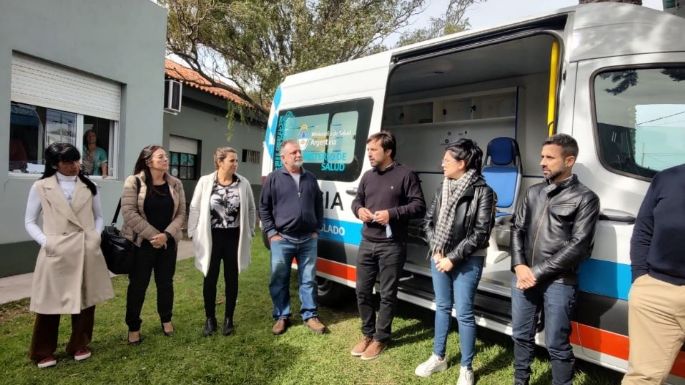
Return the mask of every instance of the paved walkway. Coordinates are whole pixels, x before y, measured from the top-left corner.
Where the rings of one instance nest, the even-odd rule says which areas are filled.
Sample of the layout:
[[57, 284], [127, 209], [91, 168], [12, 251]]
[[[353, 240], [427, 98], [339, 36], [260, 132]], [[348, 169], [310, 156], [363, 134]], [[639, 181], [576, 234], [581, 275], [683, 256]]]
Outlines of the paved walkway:
[[[33, 273], [24, 274], [0, 278], [0, 304], [2, 304], [30, 297]], [[189, 258], [193, 256], [192, 241], [188, 240], [182, 240], [179, 244], [178, 252], [177, 256], [178, 260]]]

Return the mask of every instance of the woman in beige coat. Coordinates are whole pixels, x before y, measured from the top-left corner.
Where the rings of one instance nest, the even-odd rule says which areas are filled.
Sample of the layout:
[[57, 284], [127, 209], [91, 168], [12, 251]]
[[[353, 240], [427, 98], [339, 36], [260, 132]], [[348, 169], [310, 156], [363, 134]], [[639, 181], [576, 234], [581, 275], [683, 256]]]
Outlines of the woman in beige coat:
[[[72, 314], [72, 331], [65, 351], [77, 361], [85, 360], [92, 355], [88, 346], [92, 338], [95, 305], [113, 297], [113, 290], [103, 255], [100, 249], [100, 236], [103, 226], [101, 206], [97, 188], [80, 170], [80, 154], [72, 144], [54, 143], [45, 150], [45, 170], [40, 180], [36, 181], [30, 189], [25, 218], [25, 229], [41, 246], [33, 276], [30, 310], [37, 313], [30, 350], [30, 357], [41, 368], [53, 366], [57, 363], [54, 353], [57, 346], [59, 320], [61, 314]], [[42, 229], [37, 223], [42, 211]]]
[[125, 182], [121, 199], [121, 208], [124, 220], [122, 234], [137, 246], [134, 266], [129, 275], [129, 283], [127, 293], [126, 322], [128, 326], [128, 344], [136, 345], [141, 342], [140, 326], [142, 322], [140, 315], [149, 282], [153, 271], [157, 288], [157, 309], [164, 335], [171, 336], [175, 330], [171, 322], [173, 305], [173, 277], [175, 272], [177, 253], [177, 245], [182, 235], [182, 226], [185, 220], [186, 206], [185, 194], [180, 180], [168, 174], [169, 163], [166, 152], [161, 146], [149, 145], [142, 149], [135, 165], [134, 174], [128, 177]]

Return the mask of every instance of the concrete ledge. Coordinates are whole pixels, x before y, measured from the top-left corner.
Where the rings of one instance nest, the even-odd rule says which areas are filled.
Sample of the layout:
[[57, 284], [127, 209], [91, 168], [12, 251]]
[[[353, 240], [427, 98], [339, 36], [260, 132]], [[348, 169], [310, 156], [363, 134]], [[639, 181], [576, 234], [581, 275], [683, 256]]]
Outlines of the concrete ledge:
[[[6, 277], [0, 278], [0, 304], [6, 303], [19, 300], [30, 297], [31, 291], [33, 273], [28, 273], [8, 276]], [[187, 259], [193, 257], [193, 250], [192, 241], [188, 239], [185, 239], [180, 242], [179, 241], [177, 257], [178, 260]], [[35, 255], [33, 259], [35, 264]]]

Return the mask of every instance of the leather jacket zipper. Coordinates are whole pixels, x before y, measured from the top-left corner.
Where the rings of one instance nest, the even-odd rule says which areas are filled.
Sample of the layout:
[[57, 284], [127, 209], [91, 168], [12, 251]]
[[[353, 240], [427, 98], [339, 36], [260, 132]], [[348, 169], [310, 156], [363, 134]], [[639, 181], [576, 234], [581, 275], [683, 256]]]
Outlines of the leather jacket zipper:
[[532, 268], [534, 265], [534, 258], [539, 232], [543, 222], [547, 216], [547, 212], [549, 205], [549, 198], [546, 198], [545, 206], [543, 212], [542, 216], [538, 224], [534, 240], [532, 253], [531, 258], [531, 263], [530, 267]]

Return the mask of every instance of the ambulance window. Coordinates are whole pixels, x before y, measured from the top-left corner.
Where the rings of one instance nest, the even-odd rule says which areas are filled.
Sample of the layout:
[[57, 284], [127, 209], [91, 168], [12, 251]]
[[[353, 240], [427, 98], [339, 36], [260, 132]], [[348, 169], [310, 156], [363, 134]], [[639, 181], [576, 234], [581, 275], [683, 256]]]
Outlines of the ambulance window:
[[611, 170], [649, 180], [657, 172], [670, 167], [685, 163], [685, 67], [625, 69], [600, 72], [594, 79], [594, 91], [599, 155], [604, 165]]
[[284, 140], [297, 139], [303, 154], [304, 164], [305, 169], [314, 173], [318, 179], [336, 181], [353, 181], [357, 179], [361, 170], [373, 103], [372, 99], [357, 100], [288, 110], [280, 112], [275, 139], [274, 169], [282, 166], [278, 152], [281, 144]]

